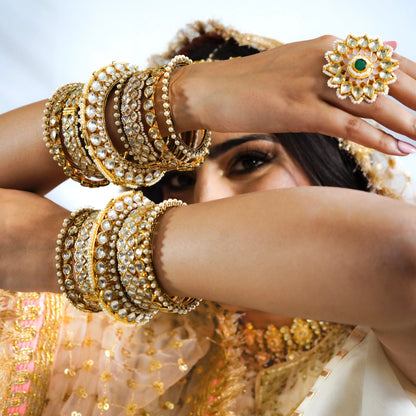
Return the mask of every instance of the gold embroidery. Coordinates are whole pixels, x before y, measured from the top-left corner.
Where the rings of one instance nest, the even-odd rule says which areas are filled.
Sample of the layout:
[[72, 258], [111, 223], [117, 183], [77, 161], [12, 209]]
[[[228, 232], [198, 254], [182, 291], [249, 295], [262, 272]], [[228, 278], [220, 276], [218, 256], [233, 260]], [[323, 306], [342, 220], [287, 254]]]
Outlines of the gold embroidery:
[[80, 397], [84, 399], [88, 397], [88, 393], [84, 387], [80, 386], [76, 391], [76, 394]]
[[126, 383], [129, 388], [134, 389], [136, 389], [140, 386], [132, 379], [128, 379]]
[[179, 358], [177, 361], [179, 369], [179, 370], [184, 372], [188, 370], [188, 366], [183, 358]]
[[212, 344], [209, 352], [203, 361], [203, 366], [208, 371], [202, 372], [195, 371], [194, 376], [196, 377], [192, 400], [193, 408], [190, 414], [197, 416], [207, 416], [214, 415], [218, 416], [233, 415], [233, 407], [236, 399], [245, 389], [244, 376], [246, 369], [245, 365], [241, 359], [240, 345], [242, 340], [237, 331], [238, 316], [236, 314], [219, 309], [216, 313], [217, 326], [216, 335]]
[[324, 378], [327, 378], [331, 372], [332, 371], [328, 369], [324, 369], [321, 373], [320, 376]]
[[[16, 318], [14, 324], [15, 331], [10, 338], [10, 342], [14, 350], [13, 356], [9, 358], [10, 378], [6, 391], [3, 413], [7, 414], [7, 408], [18, 407], [26, 403], [26, 408], [30, 410], [30, 414], [40, 414], [44, 406], [53, 358], [53, 354], [57, 345], [58, 333], [62, 317], [61, 311], [62, 307], [61, 296], [53, 294], [43, 294], [42, 306], [27, 304], [27, 302], [41, 299], [41, 293], [18, 293], [10, 295], [15, 300]], [[34, 364], [33, 372], [26, 370], [16, 370], [18, 366], [33, 362]], [[44, 309], [40, 329], [33, 325], [27, 325], [28, 321], [35, 321], [39, 319], [43, 307]], [[30, 381], [29, 391], [24, 390], [12, 392], [12, 386], [25, 386]], [[37, 338], [36, 348], [20, 347], [24, 343], [30, 343]]]
[[84, 361], [82, 366], [83, 370], [87, 371], [91, 371], [93, 369], [94, 365], [94, 361], [91, 359]]
[[126, 415], [130, 415], [132, 416], [136, 415], [138, 408], [137, 404], [133, 403], [128, 403], [127, 406], [126, 411]]
[[104, 383], [106, 383], [112, 381], [113, 378], [110, 372], [106, 370], [101, 373], [100, 380]]
[[276, 416], [291, 416], [300, 403], [310, 392], [313, 385], [316, 380], [322, 373], [326, 364], [345, 340], [352, 328], [346, 326], [335, 324], [329, 324], [326, 335], [314, 347], [307, 351], [299, 352], [294, 360], [279, 363], [260, 371], [256, 378], [255, 391], [256, 411], [258, 416], [269, 414]]
[[151, 372], [156, 371], [162, 368], [162, 364], [161, 361], [157, 360], [153, 360], [150, 364], [150, 370]]
[[64, 373], [68, 378], [72, 378], [73, 377], [76, 375], [76, 371], [72, 369], [68, 368], [67, 367], [64, 371]]
[[171, 401], [167, 401], [163, 404], [162, 408], [163, 407], [164, 409], [173, 410], [175, 407], [174, 403], [170, 402]]
[[98, 409], [107, 411], [110, 407], [107, 397], [102, 397], [97, 401], [97, 405]]
[[164, 383], [160, 381], [153, 383], [153, 387], [159, 395], [162, 395], [164, 392]]

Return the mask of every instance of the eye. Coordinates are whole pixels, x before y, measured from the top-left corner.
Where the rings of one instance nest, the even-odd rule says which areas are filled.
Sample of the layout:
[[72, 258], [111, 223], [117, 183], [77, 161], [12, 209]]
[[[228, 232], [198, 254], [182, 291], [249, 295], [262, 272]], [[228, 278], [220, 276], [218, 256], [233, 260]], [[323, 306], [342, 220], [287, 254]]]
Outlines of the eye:
[[174, 171], [166, 174], [163, 180], [162, 187], [169, 191], [181, 191], [186, 190], [195, 185], [195, 178], [193, 172], [186, 172]]
[[255, 151], [247, 151], [239, 153], [235, 156], [229, 169], [228, 170], [228, 175], [241, 175], [250, 173], [268, 164], [273, 160], [275, 156], [271, 152]]

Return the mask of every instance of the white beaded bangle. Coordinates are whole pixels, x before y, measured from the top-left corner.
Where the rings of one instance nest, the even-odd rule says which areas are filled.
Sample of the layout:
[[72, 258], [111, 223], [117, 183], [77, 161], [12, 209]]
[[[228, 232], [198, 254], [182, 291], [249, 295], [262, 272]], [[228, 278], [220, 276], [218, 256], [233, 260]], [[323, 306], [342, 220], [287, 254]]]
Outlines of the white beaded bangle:
[[88, 274], [97, 297], [104, 311], [108, 313], [111, 317], [126, 324], [133, 325], [139, 325], [147, 323], [159, 311], [155, 308], [145, 309], [133, 304], [121, 284], [117, 267], [116, 243], [121, 225], [128, 214], [132, 211], [152, 203], [139, 192], [130, 191], [121, 194], [111, 200], [99, 214], [91, 231], [88, 264]]
[[56, 264], [58, 280], [61, 290], [69, 302], [79, 310], [90, 312], [99, 312], [101, 309], [97, 303], [85, 298], [77, 286], [74, 274], [74, 260], [75, 255], [74, 250], [77, 237], [81, 228], [84, 223], [94, 211], [92, 208], [84, 208], [71, 213], [70, 217], [65, 219], [62, 225], [62, 228], [58, 236], [56, 251]]
[[[53, 158], [63, 169], [64, 173], [72, 179], [84, 186], [93, 187], [103, 186], [108, 184], [108, 180], [102, 176], [98, 170], [94, 169], [94, 176], [89, 176], [90, 171], [87, 172], [73, 165], [67, 157], [67, 151], [64, 150], [65, 144], [61, 139], [61, 130], [63, 126], [65, 133], [66, 124], [62, 126], [63, 113], [66, 108], [78, 106], [79, 92], [83, 84], [75, 83], [65, 85], [57, 90], [52, 97], [46, 104], [43, 128], [43, 139]], [[76, 118], [74, 115], [73, 123], [76, 123]], [[65, 115], [66, 121], [68, 120]]]
[[129, 145], [127, 145], [129, 155], [140, 164], [155, 164], [158, 160], [158, 156], [151, 144], [142, 121], [142, 92], [150, 75], [150, 71], [144, 71], [133, 75], [128, 81], [123, 91], [121, 99], [121, 122], [122, 128], [126, 135]]
[[141, 167], [136, 163], [131, 162], [123, 157], [114, 146], [107, 132], [105, 118], [105, 110], [109, 94], [116, 85], [137, 72], [137, 67], [129, 64], [114, 63], [94, 73], [89, 82], [85, 85], [82, 98], [80, 100], [80, 118], [83, 131], [89, 153], [97, 167], [107, 179], [115, 184], [135, 188], [144, 185], [148, 186], [160, 180], [160, 171], [154, 170], [147, 167]]
[[159, 284], [153, 268], [152, 249], [152, 238], [158, 220], [169, 208], [187, 205], [180, 200], [170, 199], [156, 205], [148, 205], [141, 209], [132, 211], [126, 218], [120, 230], [117, 242], [117, 253], [120, 282], [133, 302], [142, 308], [155, 308], [163, 312], [185, 314], [195, 309], [200, 303], [199, 299], [193, 298], [171, 297], [165, 293]]
[[[162, 81], [162, 90], [163, 112], [168, 130], [170, 134], [167, 143], [172, 150], [176, 157], [184, 162], [183, 165], [190, 164], [194, 167], [198, 167], [203, 161], [209, 151], [210, 141], [210, 132], [204, 130], [202, 131], [203, 137], [201, 138], [201, 142], [197, 148], [192, 147], [184, 142], [181, 135], [175, 131], [174, 123], [171, 117], [171, 111], [169, 97], [170, 78], [172, 73], [177, 67], [194, 63], [191, 59], [183, 55], [177, 55], [166, 66]], [[195, 136], [198, 132], [192, 132]]]

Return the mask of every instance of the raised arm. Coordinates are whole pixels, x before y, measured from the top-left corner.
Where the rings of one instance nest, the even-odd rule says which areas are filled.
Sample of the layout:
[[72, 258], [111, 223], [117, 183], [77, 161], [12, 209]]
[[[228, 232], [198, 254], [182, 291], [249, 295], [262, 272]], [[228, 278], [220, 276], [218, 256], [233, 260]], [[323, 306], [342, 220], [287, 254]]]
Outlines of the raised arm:
[[44, 100], [0, 115], [0, 188], [8, 188], [24, 190], [44, 194], [63, 181], [66, 177], [48, 152], [42, 139], [42, 127], [45, 104]]
[[[322, 73], [322, 67], [325, 63], [324, 55], [326, 51], [332, 50], [335, 38], [329, 35], [312, 40], [288, 44], [268, 51], [242, 58], [185, 67], [178, 70], [172, 84], [172, 93], [174, 120], [182, 131], [195, 128], [204, 127], [220, 132], [317, 132], [336, 137], [341, 137], [393, 155], [402, 155], [409, 152], [394, 137], [371, 126], [360, 118], [373, 119], [382, 125], [416, 141], [416, 116], [386, 96], [379, 96], [375, 102], [355, 104], [348, 99], [342, 100], [337, 97], [334, 89], [327, 86], [328, 77]], [[416, 110], [416, 63], [396, 55], [392, 55], [399, 60], [400, 67], [396, 72], [398, 81], [390, 85], [390, 95], [411, 109]]]
[[250, 194], [171, 210], [161, 220], [157, 237], [154, 241], [154, 259], [158, 278], [170, 294], [201, 297], [221, 303], [237, 305], [285, 316], [299, 316], [345, 323], [367, 325], [374, 328], [393, 359], [412, 381], [416, 383], [416, 359], [414, 348], [416, 337], [416, 207], [371, 194], [339, 188], [306, 187]]

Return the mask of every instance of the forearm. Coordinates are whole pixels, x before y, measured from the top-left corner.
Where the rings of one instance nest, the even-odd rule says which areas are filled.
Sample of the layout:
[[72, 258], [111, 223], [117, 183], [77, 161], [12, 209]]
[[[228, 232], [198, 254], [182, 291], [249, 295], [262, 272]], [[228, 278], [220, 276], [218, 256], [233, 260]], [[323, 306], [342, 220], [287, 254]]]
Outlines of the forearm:
[[0, 115], [0, 187], [26, 190], [42, 194], [47, 192], [65, 179], [62, 170], [51, 157], [42, 139], [42, 121], [46, 102], [42, 101]]
[[55, 263], [55, 251], [57, 236], [62, 225], [64, 218], [68, 216], [68, 211], [45, 198], [28, 192], [6, 189], [0, 189], [0, 232], [2, 237], [0, 241], [0, 288], [17, 291], [60, 291], [57, 282]]
[[412, 233], [415, 220], [415, 207], [365, 193], [331, 188], [299, 188], [246, 195], [169, 211], [162, 219], [155, 243], [155, 257], [157, 274], [168, 293], [199, 297], [223, 303], [237, 305], [285, 316], [299, 316], [355, 324], [363, 324], [386, 329], [414, 320], [415, 288], [414, 263], [410, 252], [415, 242]]

